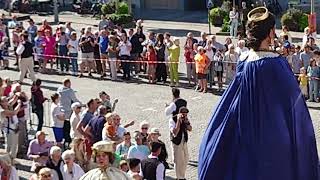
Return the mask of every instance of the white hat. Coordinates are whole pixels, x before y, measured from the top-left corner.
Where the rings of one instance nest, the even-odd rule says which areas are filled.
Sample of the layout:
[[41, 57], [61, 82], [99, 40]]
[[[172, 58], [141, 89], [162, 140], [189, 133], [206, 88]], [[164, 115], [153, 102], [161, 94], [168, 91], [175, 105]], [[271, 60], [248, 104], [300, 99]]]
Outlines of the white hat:
[[81, 107], [81, 104], [78, 102], [76, 102], [71, 105], [72, 110], [76, 110], [74, 109]]
[[151, 128], [150, 134], [159, 134], [157, 135], [161, 136], [160, 130], [157, 128]]

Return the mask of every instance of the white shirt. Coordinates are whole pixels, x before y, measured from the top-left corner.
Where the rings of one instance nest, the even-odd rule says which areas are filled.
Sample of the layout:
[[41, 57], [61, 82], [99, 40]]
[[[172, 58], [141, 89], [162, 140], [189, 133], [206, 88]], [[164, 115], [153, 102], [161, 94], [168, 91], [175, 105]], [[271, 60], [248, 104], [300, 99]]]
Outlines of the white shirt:
[[72, 169], [72, 173], [68, 172], [68, 169], [66, 163], [63, 167], [62, 176], [63, 174], [63, 179], [66, 180], [77, 180], [79, 179], [85, 174], [83, 170], [78, 164], [74, 163]]
[[[126, 134], [127, 130], [123, 127], [121, 126], [120, 125], [117, 129], [116, 135], [120, 138], [123, 138], [125, 132]], [[107, 130], [105, 126], [102, 131], [102, 140], [108, 141], [112, 141], [107, 137], [106, 133], [107, 135]]]
[[171, 102], [169, 106], [165, 108], [165, 113], [166, 117], [171, 117], [172, 119], [172, 114], [177, 108], [174, 102]]
[[239, 17], [239, 16], [238, 12], [230, 11], [229, 16], [230, 20], [234, 22], [237, 22]]
[[125, 44], [123, 41], [121, 41], [118, 46], [119, 46], [120, 51], [119, 52], [120, 57], [121, 55], [125, 55], [130, 56], [130, 50], [131, 52], [130, 48], [131, 49], [130, 47], [132, 46], [130, 42], [128, 40]]
[[70, 54], [71, 53], [78, 53], [79, 41], [77, 40], [71, 40], [71, 38], [68, 42], [68, 47], [69, 45], [73, 47], [68, 48]]
[[239, 57], [243, 54], [249, 52], [249, 49], [247, 47], [243, 47], [242, 50], [240, 47], [236, 47], [235, 52], [238, 52], [236, 53], [240, 56]]
[[3, 124], [2, 127], [3, 131], [7, 134], [11, 134], [16, 132], [13, 131], [18, 127], [18, 121], [19, 123], [18, 119], [16, 115], [15, 115], [10, 118], [5, 117], [3, 120]]
[[[156, 169], [156, 180], [164, 180], [164, 172], [165, 168], [163, 164], [164, 163], [159, 163]], [[158, 157], [154, 156], [151, 154], [148, 156], [148, 158], [153, 159], [158, 159]], [[140, 176], [144, 177], [143, 176], [143, 172], [141, 171], [140, 171]]]
[[59, 120], [57, 116], [60, 115], [65, 114], [62, 112], [62, 108], [58, 105], [57, 105], [54, 103], [52, 103], [51, 106], [51, 112], [50, 110], [51, 114], [52, 126], [53, 127], [63, 128], [64, 124], [64, 121]]
[[81, 113], [77, 114], [73, 112], [70, 118], [70, 122], [71, 126], [70, 133], [71, 138], [82, 138], [82, 136], [80, 132], [76, 129], [77, 125], [80, 121], [80, 114]]

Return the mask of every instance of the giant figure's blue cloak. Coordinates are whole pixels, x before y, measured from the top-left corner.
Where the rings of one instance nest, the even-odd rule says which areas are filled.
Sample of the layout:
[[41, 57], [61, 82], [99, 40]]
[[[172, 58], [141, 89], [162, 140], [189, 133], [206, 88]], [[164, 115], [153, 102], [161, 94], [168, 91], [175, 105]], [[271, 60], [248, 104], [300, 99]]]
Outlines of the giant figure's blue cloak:
[[318, 159], [315, 136], [312, 123], [309, 112], [296, 80], [285, 58], [279, 56], [269, 52], [263, 52], [257, 53], [251, 50], [246, 60], [238, 62], [236, 77], [224, 94], [213, 113], [207, 129], [201, 142], [199, 156], [199, 180], [318, 180]]

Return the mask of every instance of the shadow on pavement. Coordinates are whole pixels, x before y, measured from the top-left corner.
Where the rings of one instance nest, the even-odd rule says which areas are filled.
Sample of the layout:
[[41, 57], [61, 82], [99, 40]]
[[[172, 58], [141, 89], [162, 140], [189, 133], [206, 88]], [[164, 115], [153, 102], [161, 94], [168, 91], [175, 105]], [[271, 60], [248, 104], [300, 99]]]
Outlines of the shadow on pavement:
[[27, 171], [25, 172], [30, 172], [31, 166], [26, 165], [22, 164], [17, 164], [16, 167], [18, 170]]
[[188, 32], [192, 32], [195, 37], [199, 37], [201, 33], [200, 31], [197, 31], [185, 29], [172, 29], [156, 28], [148, 28], [148, 31], [154, 31], [156, 33], [163, 33], [168, 32], [173, 36], [181, 37], [186, 36]]

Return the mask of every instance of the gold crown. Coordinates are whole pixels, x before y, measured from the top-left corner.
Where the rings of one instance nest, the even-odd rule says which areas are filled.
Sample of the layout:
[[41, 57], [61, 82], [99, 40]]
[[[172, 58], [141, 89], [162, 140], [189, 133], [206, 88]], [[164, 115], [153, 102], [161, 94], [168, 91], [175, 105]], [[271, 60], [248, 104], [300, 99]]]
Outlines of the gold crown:
[[269, 16], [269, 12], [267, 8], [265, 7], [259, 7], [252, 9], [248, 14], [248, 21], [251, 21], [256, 22], [264, 20], [268, 18]]

